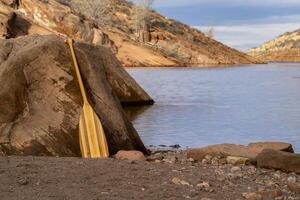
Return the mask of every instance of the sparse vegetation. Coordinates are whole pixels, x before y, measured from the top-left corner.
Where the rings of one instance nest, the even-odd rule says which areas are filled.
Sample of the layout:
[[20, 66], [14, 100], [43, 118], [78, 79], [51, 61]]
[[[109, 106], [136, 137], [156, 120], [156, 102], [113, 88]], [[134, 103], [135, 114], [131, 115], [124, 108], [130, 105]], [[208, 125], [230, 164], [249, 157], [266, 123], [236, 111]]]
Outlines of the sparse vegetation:
[[149, 37], [147, 33], [148, 33], [151, 27], [150, 21], [149, 18], [149, 11], [151, 8], [154, 1], [155, 0], [137, 0], [133, 2], [135, 2], [136, 6], [134, 10], [135, 27], [136, 33], [137, 38], [142, 42], [147, 42], [149, 41]]
[[72, 7], [78, 12], [91, 19], [93, 19], [97, 21], [97, 23], [102, 23], [106, 20], [110, 18], [109, 13], [109, 8], [111, 7], [112, 3], [112, 1], [110, 0], [70, 0]]

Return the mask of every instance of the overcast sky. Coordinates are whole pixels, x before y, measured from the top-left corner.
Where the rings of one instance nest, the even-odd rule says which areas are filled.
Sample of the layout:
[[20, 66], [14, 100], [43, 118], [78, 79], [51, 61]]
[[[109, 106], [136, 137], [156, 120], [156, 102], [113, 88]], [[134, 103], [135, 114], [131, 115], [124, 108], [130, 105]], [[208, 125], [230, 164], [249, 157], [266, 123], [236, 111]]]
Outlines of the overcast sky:
[[180, 21], [197, 28], [205, 32], [210, 27], [214, 27], [216, 39], [228, 45], [243, 51], [247, 51], [249, 48], [258, 46], [267, 41], [272, 39], [281, 34], [288, 31], [292, 31], [300, 28], [300, 0], [160, 0], [162, 1], [156, 0], [154, 4], [154, 9], [166, 16]]

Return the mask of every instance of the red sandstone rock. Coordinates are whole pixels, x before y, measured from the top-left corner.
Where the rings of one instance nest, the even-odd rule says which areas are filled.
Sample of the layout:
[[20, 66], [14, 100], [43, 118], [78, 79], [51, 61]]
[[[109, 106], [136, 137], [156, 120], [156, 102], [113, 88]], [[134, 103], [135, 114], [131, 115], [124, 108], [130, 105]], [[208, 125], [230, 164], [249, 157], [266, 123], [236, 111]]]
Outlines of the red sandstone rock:
[[300, 154], [296, 154], [280, 151], [279, 151], [268, 149], [262, 151], [256, 158], [258, 167], [262, 167], [267, 168], [282, 170], [290, 172], [300, 173]]
[[255, 152], [260, 153], [265, 149], [271, 149], [275, 150], [288, 152], [293, 153], [294, 153], [294, 151], [292, 145], [288, 143], [280, 142], [260, 142], [256, 143], [251, 143], [247, 146], [251, 148], [251, 150]]
[[115, 156], [116, 159], [121, 160], [129, 160], [138, 161], [142, 161], [146, 160], [146, 159], [143, 153], [139, 151], [126, 151], [120, 150], [122, 151], [118, 151], [118, 152]]

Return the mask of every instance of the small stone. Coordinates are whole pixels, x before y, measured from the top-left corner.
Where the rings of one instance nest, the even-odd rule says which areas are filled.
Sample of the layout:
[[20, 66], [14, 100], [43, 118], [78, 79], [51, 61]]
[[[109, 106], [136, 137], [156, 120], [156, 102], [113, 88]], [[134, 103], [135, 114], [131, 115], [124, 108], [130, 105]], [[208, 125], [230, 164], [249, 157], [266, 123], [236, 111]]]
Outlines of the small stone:
[[173, 164], [178, 160], [174, 157], [171, 157], [163, 159], [163, 162], [169, 163], [172, 164]]
[[229, 156], [226, 158], [226, 162], [229, 164], [236, 165], [242, 165], [246, 164], [246, 162], [250, 159], [242, 157]]
[[263, 200], [262, 196], [260, 194], [254, 193], [243, 193], [242, 195], [245, 199], [250, 200]]
[[172, 180], [173, 183], [177, 185], [190, 185], [187, 181], [183, 180], [182, 180], [179, 178], [178, 177], [174, 177]]
[[289, 176], [291, 177], [288, 177], [288, 183], [296, 183], [297, 182], [297, 178], [293, 176]]
[[170, 145], [169, 147], [176, 149], [178, 149], [182, 147], [178, 144], [174, 144], [176, 145]]
[[300, 194], [300, 186], [299, 182], [298, 184], [297, 181], [296, 177], [289, 177], [288, 180], [288, 187], [290, 190], [291, 191], [295, 193]]
[[284, 200], [284, 196], [279, 196], [281, 197], [276, 197], [275, 200]]
[[240, 167], [236, 166], [234, 167], [233, 167], [230, 169], [231, 173], [241, 173], [242, 171]]
[[211, 161], [213, 157], [210, 155], [206, 155], [205, 158], [207, 161]]
[[264, 181], [266, 186], [273, 186], [277, 184], [273, 181], [271, 180], [270, 180], [266, 180]]
[[197, 188], [198, 186], [201, 190], [212, 193], [213, 191], [214, 193], [214, 189], [211, 188], [209, 183], [207, 182], [203, 182], [199, 184], [197, 184]]
[[219, 158], [218, 164], [221, 165], [226, 165], [227, 163], [226, 158], [221, 158], [220, 160]]
[[203, 159], [202, 162], [202, 164], [209, 164], [209, 161], [207, 159]]
[[121, 150], [120, 152], [119, 150], [115, 156], [116, 159], [121, 160], [127, 160], [138, 161], [142, 161], [146, 160], [146, 159], [143, 153], [139, 151], [125, 151]]
[[17, 183], [21, 185], [28, 185], [29, 183], [29, 182], [28, 178], [22, 178], [18, 180]]
[[279, 171], [274, 173], [271, 175], [276, 179], [281, 179], [281, 173]]
[[274, 190], [262, 191], [256, 192], [259, 194], [264, 198], [262, 199], [275, 199], [275, 198], [283, 196], [283, 192], [281, 190], [277, 189], [278, 190]]
[[198, 187], [201, 189], [205, 188], [209, 188], [210, 186], [211, 185], [207, 182], [203, 182], [199, 184], [197, 184], [197, 188]]
[[253, 166], [251, 166], [248, 168], [248, 172], [247, 170], [248, 174], [252, 175], [255, 174], [256, 174], [257, 170], [257, 168]]

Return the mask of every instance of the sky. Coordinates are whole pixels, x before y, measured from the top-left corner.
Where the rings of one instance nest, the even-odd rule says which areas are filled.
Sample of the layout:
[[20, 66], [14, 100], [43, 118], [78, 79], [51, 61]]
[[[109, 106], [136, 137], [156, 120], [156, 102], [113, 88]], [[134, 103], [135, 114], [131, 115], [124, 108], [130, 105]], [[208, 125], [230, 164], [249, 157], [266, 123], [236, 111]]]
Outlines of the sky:
[[206, 32], [212, 26], [214, 30], [214, 38], [219, 41], [223, 42], [225, 44], [245, 52], [254, 47], [258, 47], [265, 42], [270, 40], [286, 32], [293, 31], [300, 28], [300, 0], [160, 0], [154, 0], [153, 9], [170, 18], [175, 19]]

